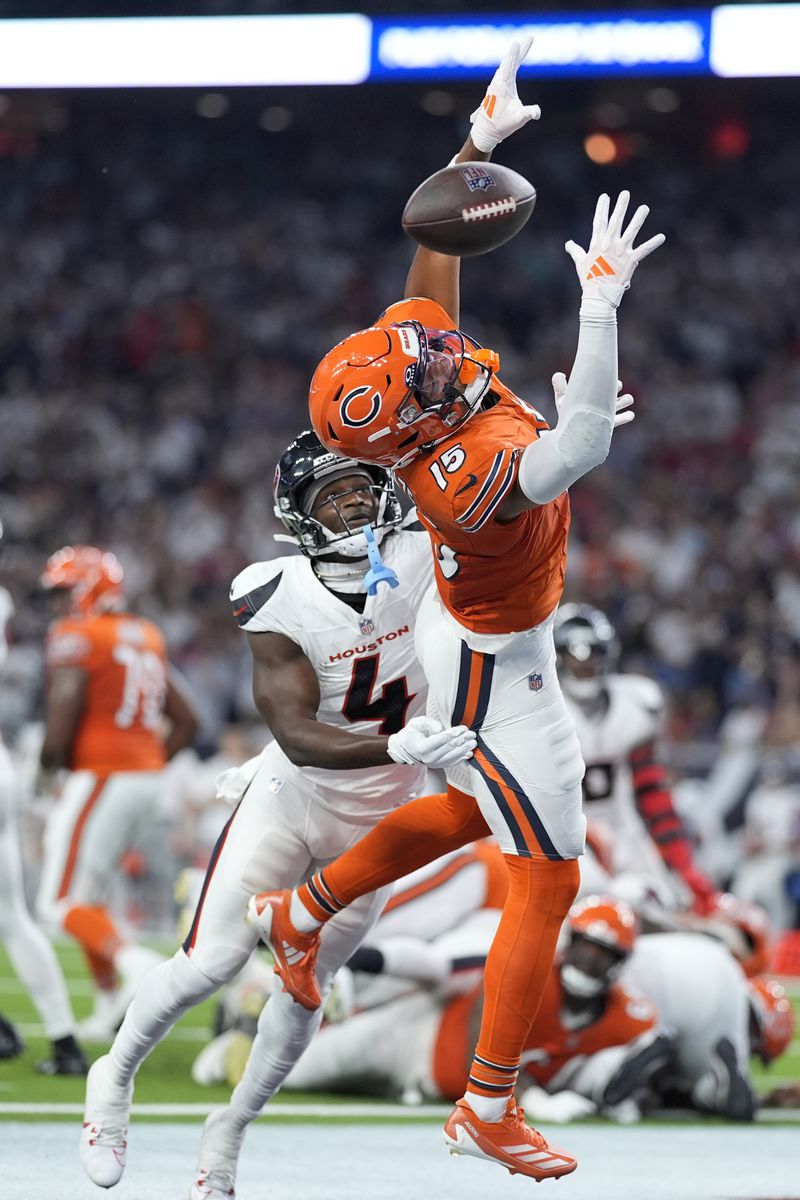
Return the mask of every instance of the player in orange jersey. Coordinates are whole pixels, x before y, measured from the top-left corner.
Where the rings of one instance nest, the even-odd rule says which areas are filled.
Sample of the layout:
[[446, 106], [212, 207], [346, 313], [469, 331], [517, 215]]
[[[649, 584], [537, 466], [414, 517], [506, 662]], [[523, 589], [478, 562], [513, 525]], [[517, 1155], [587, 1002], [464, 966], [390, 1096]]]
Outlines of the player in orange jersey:
[[161, 957], [123, 938], [104, 905], [107, 891], [120, 858], [152, 817], [160, 792], [162, 770], [167, 760], [192, 741], [197, 725], [195, 713], [168, 666], [163, 635], [153, 623], [126, 612], [122, 569], [115, 555], [87, 545], [62, 548], [48, 560], [41, 582], [60, 614], [48, 632], [46, 726], [40, 762], [45, 770], [68, 768], [69, 776], [47, 823], [42, 874], [37, 906], [42, 919], [71, 933], [83, 947], [97, 990], [95, 1012], [82, 1029], [86, 1037], [110, 1040], [139, 979]]
[[[551, 968], [539, 1014], [523, 1050], [519, 1086], [522, 1104], [539, 1118], [560, 1122], [600, 1112], [627, 1118], [637, 1115], [634, 1098], [646, 1088], [653, 1075], [673, 1059], [673, 1040], [659, 1024], [651, 1001], [621, 984], [618, 977], [634, 945], [639, 923], [627, 903], [594, 896], [574, 906], [565, 923], [568, 941]], [[287, 1079], [286, 1087], [304, 1091], [349, 1089], [367, 1081], [408, 1099], [457, 1100], [464, 1091], [481, 1014], [483, 991], [479, 985], [450, 999], [421, 988], [374, 1009], [358, 1013], [342, 1024], [325, 1026]], [[485, 958], [491, 938], [488, 926], [473, 922], [440, 937], [433, 946], [453, 961]]]
[[[569, 515], [568, 487], [607, 456], [614, 424], [631, 417], [626, 396], [618, 403], [616, 310], [638, 263], [664, 241], [662, 234], [633, 246], [649, 210], [641, 206], [625, 225], [629, 193], [622, 192], [610, 215], [608, 195], [598, 201], [588, 251], [568, 241], [582, 290], [578, 346], [569, 381], [555, 377], [560, 420], [551, 432], [541, 415], [499, 380], [497, 358], [458, 328], [459, 259], [420, 248], [413, 261], [403, 301], [391, 306], [370, 328], [351, 335], [326, 355], [314, 373], [309, 400], [312, 423], [322, 442], [337, 453], [392, 467], [417, 506], [420, 519], [431, 537], [437, 588], [428, 593], [419, 613], [416, 643], [437, 712], [477, 731], [477, 748], [449, 806], [434, 814], [423, 800], [405, 807], [291, 896], [261, 896], [253, 904], [263, 935], [277, 951], [285, 984], [308, 998], [314, 960], [313, 930], [357, 896], [477, 836], [476, 813], [498, 840], [510, 870], [508, 899], [486, 966], [483, 1022], [467, 1090], [445, 1127], [450, 1148], [488, 1159], [535, 1178], [574, 1170], [574, 1157], [548, 1149], [541, 1136], [522, 1122], [512, 1100], [522, 1052], [541, 1001], [562, 921], [576, 893], [584, 834], [580, 784], [584, 770], [575, 730], [556, 677], [552, 626], [563, 583]], [[512, 44], [489, 86], [485, 103], [472, 115], [472, 133], [454, 162], [485, 161], [498, 143], [536, 116], [517, 96], [516, 73], [531, 41]], [[300, 951], [287, 960], [282, 943]]]

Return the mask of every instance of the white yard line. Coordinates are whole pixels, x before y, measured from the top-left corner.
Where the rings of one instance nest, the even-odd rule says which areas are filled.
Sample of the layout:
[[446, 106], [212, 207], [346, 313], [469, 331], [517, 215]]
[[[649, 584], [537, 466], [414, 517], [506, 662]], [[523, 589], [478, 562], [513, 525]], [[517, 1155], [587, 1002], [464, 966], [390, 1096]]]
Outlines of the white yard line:
[[[359, 1102], [355, 1103], [311, 1104], [307, 1103], [288, 1104], [284, 1103], [268, 1104], [262, 1115], [266, 1117], [285, 1117], [290, 1116], [314, 1118], [337, 1116], [359, 1118], [382, 1117], [397, 1119], [412, 1117], [435, 1118], [445, 1118], [451, 1110], [451, 1105], [427, 1105], [413, 1106]], [[218, 1103], [198, 1104], [191, 1103], [177, 1104], [162, 1103], [134, 1104], [131, 1111], [132, 1116], [187, 1117], [206, 1117], [214, 1108], [219, 1107]], [[0, 1116], [46, 1115], [83, 1115], [83, 1104], [76, 1103], [25, 1102], [0, 1103]]]

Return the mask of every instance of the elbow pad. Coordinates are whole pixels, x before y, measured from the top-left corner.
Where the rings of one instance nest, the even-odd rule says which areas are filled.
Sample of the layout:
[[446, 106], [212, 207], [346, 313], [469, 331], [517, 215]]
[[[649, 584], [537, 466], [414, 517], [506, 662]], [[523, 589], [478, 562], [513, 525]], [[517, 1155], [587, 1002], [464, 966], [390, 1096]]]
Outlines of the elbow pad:
[[576, 408], [563, 416], [555, 430], [544, 433], [537, 440], [526, 447], [521, 458], [518, 479], [521, 490], [534, 504], [543, 504], [554, 499], [590, 470], [604, 462], [609, 452], [613, 430], [613, 417], [592, 409]]

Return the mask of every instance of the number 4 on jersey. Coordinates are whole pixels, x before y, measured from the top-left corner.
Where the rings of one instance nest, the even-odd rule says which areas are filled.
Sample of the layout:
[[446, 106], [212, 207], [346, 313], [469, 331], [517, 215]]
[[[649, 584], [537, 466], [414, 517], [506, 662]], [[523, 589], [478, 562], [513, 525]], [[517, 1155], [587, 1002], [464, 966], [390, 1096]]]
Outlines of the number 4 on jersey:
[[409, 694], [405, 676], [382, 685], [380, 698], [371, 699], [378, 674], [380, 654], [359, 659], [354, 663], [353, 672], [342, 712], [351, 722], [368, 721], [380, 721], [377, 732], [382, 735], [390, 735], [396, 733], [404, 726], [408, 707], [415, 695]]

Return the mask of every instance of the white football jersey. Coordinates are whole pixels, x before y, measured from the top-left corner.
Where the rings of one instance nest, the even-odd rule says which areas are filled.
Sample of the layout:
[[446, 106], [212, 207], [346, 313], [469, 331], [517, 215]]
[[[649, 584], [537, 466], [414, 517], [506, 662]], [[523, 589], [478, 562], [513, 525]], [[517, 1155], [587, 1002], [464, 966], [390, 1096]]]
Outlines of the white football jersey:
[[749, 1006], [746, 980], [740, 966], [722, 944], [703, 934], [682, 932], [646, 935], [637, 938], [633, 951], [621, 970], [621, 982], [644, 993], [655, 1005], [661, 1022], [677, 1033], [678, 1067], [683, 1080], [690, 1086], [708, 1070], [713, 1049], [720, 1038], [725, 1037], [732, 1042], [740, 1068], [746, 1074], [749, 1060]]
[[612, 836], [615, 871], [641, 871], [656, 864], [659, 871], [664, 867], [636, 807], [629, 756], [634, 749], [657, 738], [660, 732], [664, 708], [663, 694], [655, 682], [642, 676], [612, 673], [605, 682], [606, 704], [588, 713], [564, 691], [565, 700], [575, 723], [586, 770], [583, 782], [584, 813], [588, 822], [597, 824]]
[[[397, 573], [398, 587], [379, 584], [376, 596], [367, 596], [363, 614], [336, 597], [315, 575], [309, 558], [299, 555], [253, 564], [238, 575], [231, 588], [232, 610], [241, 628], [251, 633], [276, 632], [298, 644], [315, 669], [320, 685], [319, 721], [362, 735], [395, 733], [414, 716], [425, 714], [427, 685], [414, 648], [414, 622], [423, 594], [433, 584], [433, 558], [427, 533], [403, 528], [388, 535], [381, 544], [381, 557]], [[320, 802], [357, 823], [373, 824], [378, 816], [422, 793], [425, 768], [393, 764], [344, 772], [295, 766], [275, 743], [265, 750], [279, 778], [292, 780], [315, 793]]]

